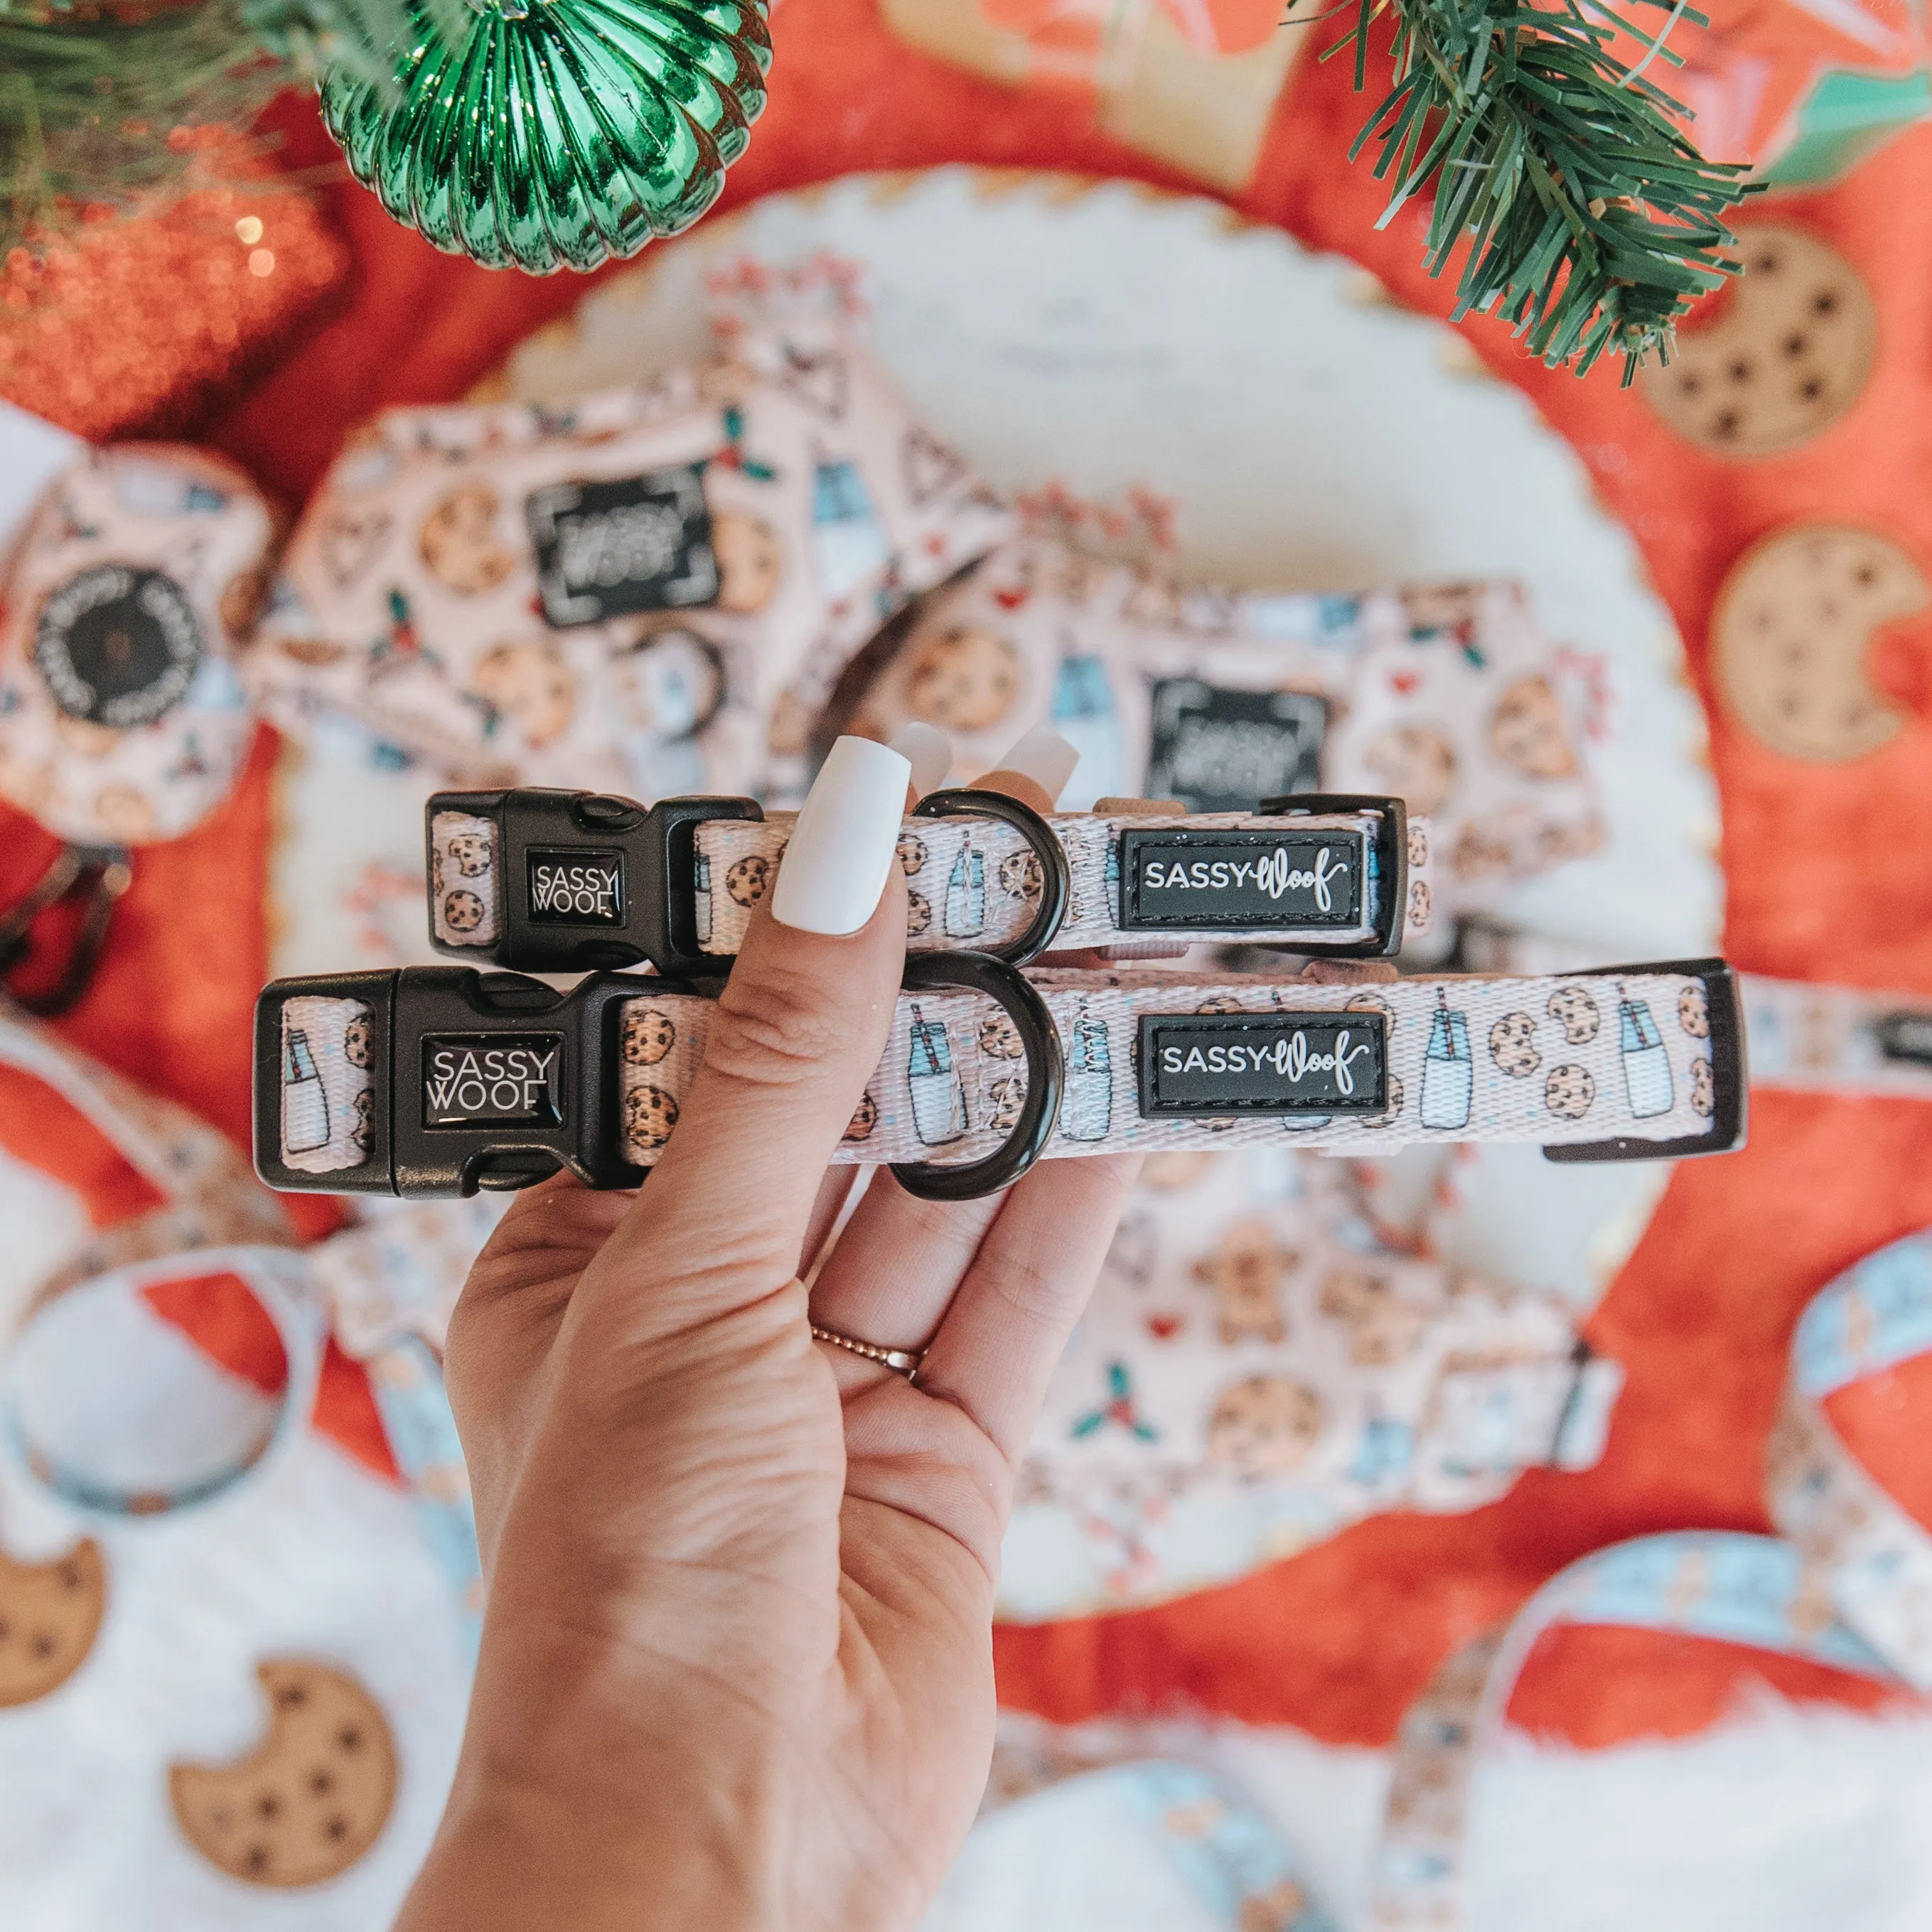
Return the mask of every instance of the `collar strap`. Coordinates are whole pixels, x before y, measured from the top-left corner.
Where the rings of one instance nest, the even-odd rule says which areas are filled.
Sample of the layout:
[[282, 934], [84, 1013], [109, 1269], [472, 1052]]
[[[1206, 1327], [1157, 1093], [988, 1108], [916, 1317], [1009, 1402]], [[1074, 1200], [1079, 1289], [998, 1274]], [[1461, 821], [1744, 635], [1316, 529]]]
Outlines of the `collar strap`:
[[1753, 1081], [1760, 1085], [1932, 1100], [1932, 997], [1745, 976], [1739, 980], [1751, 1044]]
[[1402, 1720], [1392, 1750], [1391, 1773], [1367, 1921], [1385, 1932], [1462, 1932], [1472, 1924], [1465, 1899], [1464, 1868], [1478, 1767], [1504, 1731], [1510, 1695], [1540, 1636], [1566, 1625], [1624, 1628], [1692, 1636], [1802, 1659], [1894, 1686], [1899, 1680], [1887, 1662], [1838, 1617], [1796, 1546], [1771, 1538], [1735, 1532], [1690, 1532], [1650, 1535], [1612, 1545], [1569, 1565], [1538, 1590], [1503, 1630], [1477, 1636], [1445, 1660]]
[[[1046, 952], [1168, 941], [1275, 942], [1308, 956], [1384, 958], [1428, 928], [1432, 895], [1428, 830], [1392, 797], [1300, 795], [1264, 801], [1254, 814], [1044, 816], [1000, 795], [953, 788], [929, 795], [905, 821], [898, 850], [908, 884], [908, 950], [914, 954], [974, 950], [1022, 965]], [[436, 950], [457, 958], [546, 973], [651, 964], [672, 975], [706, 973], [736, 952], [754, 908], [769, 890], [790, 836], [795, 814], [766, 815], [751, 799], [680, 798], [646, 808], [610, 795], [525, 790], [435, 795], [427, 808], [430, 931]]]
[[[1744, 1142], [1745, 1075], [1732, 975], [1720, 959], [1645, 965], [1550, 979], [1414, 978], [1370, 987], [1321, 986], [1297, 977], [1015, 968], [968, 952], [910, 961], [886, 1051], [835, 1160], [893, 1166], [913, 1191], [956, 1196], [1006, 1185], [1038, 1156], [1237, 1147], [1292, 1135], [1300, 1145], [1370, 1155], [1414, 1142], [1509, 1141], [1540, 1144], [1556, 1160], [1666, 1158], [1730, 1150]], [[278, 1188], [434, 1195], [520, 1186], [566, 1166], [593, 1186], [636, 1186], [669, 1138], [701, 1064], [713, 1004], [699, 986], [598, 974], [566, 994], [524, 976], [446, 968], [277, 981], [257, 1002], [255, 1154], [262, 1178]]]

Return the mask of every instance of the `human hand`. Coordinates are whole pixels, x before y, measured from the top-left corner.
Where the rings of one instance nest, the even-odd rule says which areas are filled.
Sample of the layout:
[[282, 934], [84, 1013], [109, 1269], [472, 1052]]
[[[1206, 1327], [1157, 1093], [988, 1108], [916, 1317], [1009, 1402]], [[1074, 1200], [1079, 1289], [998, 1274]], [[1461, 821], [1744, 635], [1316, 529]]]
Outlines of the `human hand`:
[[[804, 1282], [845, 1198], [822, 1177], [883, 1052], [902, 963], [906, 886], [893, 855], [909, 766], [886, 748], [842, 740], [799, 822], [772, 899], [758, 912], [712, 1024], [703, 1071], [649, 1185], [636, 1195], [593, 1192], [560, 1177], [520, 1197], [473, 1268], [448, 1336], [448, 1385], [469, 1462], [489, 1594], [470, 1726], [442, 1832], [400, 1918], [401, 1932], [476, 1928], [886, 1928], [913, 1924], [956, 1852], [982, 1796], [993, 1736], [991, 1610], [1016, 1467], [1061, 1349], [1090, 1291], [1138, 1162], [1120, 1156], [1042, 1162], [1004, 1196], [952, 1205], [918, 1200], [878, 1173], [807, 1290]], [[832, 1331], [924, 1354], [916, 1381], [810, 1339], [809, 1318]]]

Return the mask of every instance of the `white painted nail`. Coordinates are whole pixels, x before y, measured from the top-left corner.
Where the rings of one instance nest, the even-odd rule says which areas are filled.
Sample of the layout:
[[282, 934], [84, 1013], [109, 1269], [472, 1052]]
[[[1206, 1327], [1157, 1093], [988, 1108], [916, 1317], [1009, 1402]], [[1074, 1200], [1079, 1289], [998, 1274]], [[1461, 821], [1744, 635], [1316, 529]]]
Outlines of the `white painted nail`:
[[911, 721], [903, 726], [890, 741], [890, 748], [903, 755], [911, 765], [910, 788], [921, 797], [942, 785], [951, 767], [953, 753], [950, 738], [939, 729], [922, 721]]
[[1001, 758], [994, 761], [994, 769], [1020, 773], [1038, 784], [1052, 801], [1057, 800], [1078, 764], [1080, 754], [1074, 746], [1049, 726], [1042, 724], [1030, 729]]
[[799, 814], [771, 897], [772, 916], [794, 929], [833, 936], [848, 934], [864, 926], [877, 908], [896, 854], [911, 765], [901, 752], [869, 740], [843, 736], [835, 742]]

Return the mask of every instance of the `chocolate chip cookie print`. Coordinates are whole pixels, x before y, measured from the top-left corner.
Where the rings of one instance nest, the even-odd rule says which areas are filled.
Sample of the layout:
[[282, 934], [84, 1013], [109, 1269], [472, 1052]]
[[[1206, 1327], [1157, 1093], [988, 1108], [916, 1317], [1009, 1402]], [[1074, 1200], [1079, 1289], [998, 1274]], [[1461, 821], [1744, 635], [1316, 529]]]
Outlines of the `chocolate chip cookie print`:
[[1023, 1056], [1024, 1046], [1015, 1022], [1003, 1011], [994, 1012], [980, 1022], [978, 1038], [980, 1051], [991, 1057], [1003, 1060], [1016, 1060]]
[[1709, 1021], [1708, 998], [1704, 986], [1700, 982], [1693, 982], [1680, 989], [1676, 1002], [1679, 1027], [1688, 1036], [1703, 1040], [1709, 1036]]
[[1712, 661], [1720, 696], [1732, 718], [1769, 749], [1795, 759], [1819, 763], [1846, 763], [1882, 748], [1904, 728], [1905, 715], [1869, 682], [1866, 663], [1870, 646], [1884, 626], [1919, 614], [1929, 601], [1925, 578], [1918, 562], [1892, 539], [1868, 529], [1808, 524], [1789, 528], [1757, 544], [1733, 568], [1720, 592], [1712, 625]]
[[498, 538], [494, 524], [501, 505], [496, 491], [480, 482], [467, 484], [442, 500], [431, 509], [418, 532], [418, 551], [424, 564], [438, 583], [458, 596], [476, 596], [494, 589], [507, 578], [516, 566], [516, 556]]
[[877, 1101], [868, 1090], [862, 1096], [841, 1138], [846, 1143], [862, 1142], [868, 1138], [877, 1125], [879, 1110]]
[[1208, 1452], [1211, 1462], [1240, 1477], [1256, 1478], [1284, 1474], [1304, 1462], [1320, 1435], [1323, 1407], [1318, 1394], [1306, 1384], [1286, 1376], [1257, 1375], [1237, 1382], [1221, 1391], [1208, 1423]]
[[1561, 987], [1550, 994], [1546, 1010], [1562, 1029], [1566, 1043], [1571, 1046], [1584, 1046], [1595, 1038], [1600, 1026], [1600, 1014], [1592, 993], [1582, 985]]
[[454, 934], [465, 934], [476, 932], [483, 923], [486, 910], [484, 902], [478, 894], [464, 888], [446, 894], [441, 910], [444, 924]]
[[70, 1677], [87, 1656], [98, 1635], [106, 1597], [105, 1566], [100, 1545], [88, 1538], [50, 1562], [38, 1564], [18, 1562], [0, 1552], [0, 1708], [22, 1706], [48, 1696]]
[[1008, 897], [1030, 902], [1037, 899], [1042, 890], [1042, 875], [1038, 856], [1028, 848], [1011, 853], [1001, 860], [996, 874], [999, 887]]
[[1701, 1118], [1709, 1118], [1714, 1112], [1714, 1076], [1712, 1061], [1701, 1056], [1690, 1064], [1690, 1102], [1694, 1112]]
[[930, 929], [932, 916], [931, 902], [922, 895], [915, 892], [908, 893], [906, 932], [908, 938], [921, 936]]
[[652, 1066], [662, 1061], [676, 1041], [675, 1025], [664, 1012], [654, 1007], [627, 1012], [622, 1028], [622, 1055], [627, 1065]]
[[766, 896], [772, 866], [764, 855], [751, 853], [737, 860], [727, 871], [724, 880], [727, 892], [735, 904], [748, 910], [755, 906]]
[[948, 730], [970, 734], [986, 730], [996, 724], [1012, 710], [1020, 688], [1019, 655], [1009, 640], [970, 625], [952, 625], [915, 644], [908, 674], [905, 700], [914, 717]]
[[1541, 1064], [1541, 1053], [1535, 1043], [1536, 1021], [1528, 1012], [1517, 1011], [1503, 1015], [1491, 1027], [1488, 1046], [1492, 1060], [1502, 1072], [1512, 1078], [1528, 1078]]
[[348, 1021], [344, 1033], [344, 1055], [350, 1065], [359, 1070], [368, 1070], [371, 1064], [372, 1026], [367, 1014], [360, 1014]]
[[1560, 700], [1548, 680], [1538, 675], [1519, 679], [1506, 689], [1492, 714], [1489, 730], [1489, 748], [1498, 760], [1524, 777], [1540, 781], [1574, 778], [1579, 767], [1568, 740]]
[[903, 873], [908, 878], [916, 876], [923, 869], [927, 859], [927, 848], [923, 841], [914, 833], [904, 831], [897, 840], [896, 853]]
[[1588, 1068], [1574, 1064], [1558, 1064], [1552, 1070], [1545, 1083], [1544, 1100], [1548, 1110], [1558, 1118], [1573, 1121], [1586, 1118], [1594, 1101], [1596, 1088], [1594, 1078]]
[[481, 832], [466, 832], [456, 835], [448, 840], [443, 849], [462, 876], [472, 878], [481, 876], [490, 868], [493, 848], [489, 838]]
[[397, 1759], [389, 1726], [380, 1707], [356, 1680], [338, 1669], [303, 1660], [271, 1660], [258, 1665], [256, 1673], [269, 1701], [270, 1726], [261, 1744], [236, 1764], [219, 1766], [178, 1763], [169, 1768], [170, 1794], [176, 1820], [194, 1850], [233, 1878], [263, 1886], [294, 1888], [334, 1880], [362, 1857], [380, 1834], [391, 1813], [397, 1784]]
[[1852, 265], [1818, 238], [1796, 227], [1768, 225], [1740, 229], [1736, 238], [1744, 271], [1714, 306], [1712, 321], [1680, 332], [1671, 362], [1642, 371], [1646, 398], [1666, 424], [1693, 442], [1721, 454], [1746, 458], [1774, 455], [1804, 445], [1843, 416], [1862, 393], [1874, 365], [1877, 341], [1876, 314], [1868, 288]]
[[680, 1114], [676, 1100], [669, 1094], [655, 1086], [646, 1085], [632, 1089], [624, 1095], [624, 1133], [628, 1148], [633, 1150], [655, 1152], [666, 1145]]

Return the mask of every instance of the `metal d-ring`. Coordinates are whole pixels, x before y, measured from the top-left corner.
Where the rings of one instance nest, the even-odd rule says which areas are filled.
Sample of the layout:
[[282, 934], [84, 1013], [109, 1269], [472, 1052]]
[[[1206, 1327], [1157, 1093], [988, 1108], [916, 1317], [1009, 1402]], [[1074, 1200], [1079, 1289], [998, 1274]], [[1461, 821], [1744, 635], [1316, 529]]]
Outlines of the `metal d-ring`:
[[988, 953], [965, 951], [916, 956], [907, 959], [901, 985], [910, 992], [961, 988], [993, 999], [1011, 1018], [1022, 1041], [1028, 1072], [1027, 1093], [1014, 1127], [997, 1149], [978, 1161], [956, 1164], [928, 1162], [894, 1164], [890, 1170], [902, 1188], [922, 1198], [952, 1201], [976, 1198], [998, 1191], [1018, 1180], [1039, 1158], [1056, 1129], [1064, 1084], [1064, 1059], [1058, 1030], [1041, 995], [1015, 967]]
[[912, 810], [914, 818], [978, 817], [997, 819], [1019, 832], [1036, 857], [1042, 875], [1041, 898], [1034, 920], [1018, 938], [1004, 945], [983, 948], [984, 955], [1017, 968], [1030, 963], [1048, 946], [1064, 918], [1071, 893], [1070, 868], [1066, 851], [1042, 814], [1023, 802], [1000, 794], [961, 788], [938, 790], [926, 796]]

